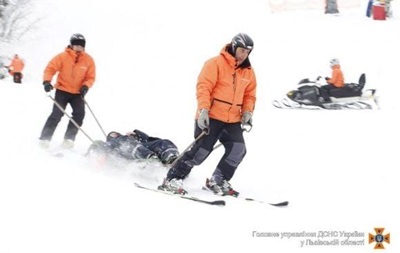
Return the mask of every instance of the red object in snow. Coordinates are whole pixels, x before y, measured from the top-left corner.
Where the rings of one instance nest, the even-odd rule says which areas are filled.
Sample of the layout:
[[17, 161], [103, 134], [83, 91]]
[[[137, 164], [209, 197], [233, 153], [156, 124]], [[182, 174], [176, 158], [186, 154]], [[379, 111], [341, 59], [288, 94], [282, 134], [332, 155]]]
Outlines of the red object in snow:
[[376, 20], [384, 20], [386, 19], [385, 6], [381, 5], [374, 5], [373, 8], [373, 19]]

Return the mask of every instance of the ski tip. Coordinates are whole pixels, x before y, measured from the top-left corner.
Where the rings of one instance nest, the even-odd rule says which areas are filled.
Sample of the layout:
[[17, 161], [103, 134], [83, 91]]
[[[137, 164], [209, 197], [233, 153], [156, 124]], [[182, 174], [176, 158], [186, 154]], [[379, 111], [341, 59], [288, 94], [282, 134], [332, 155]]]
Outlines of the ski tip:
[[269, 203], [270, 205], [278, 207], [285, 207], [289, 205], [289, 202], [287, 201], [282, 201], [284, 202], [274, 203]]
[[223, 200], [215, 200], [217, 201], [212, 201], [211, 204], [214, 205], [221, 206], [225, 206], [226, 204], [227, 203]]
[[261, 201], [251, 198], [245, 198], [246, 201], [253, 201], [261, 203], [268, 204], [272, 206], [279, 207], [285, 207], [289, 205], [289, 201], [276, 202], [274, 203]]

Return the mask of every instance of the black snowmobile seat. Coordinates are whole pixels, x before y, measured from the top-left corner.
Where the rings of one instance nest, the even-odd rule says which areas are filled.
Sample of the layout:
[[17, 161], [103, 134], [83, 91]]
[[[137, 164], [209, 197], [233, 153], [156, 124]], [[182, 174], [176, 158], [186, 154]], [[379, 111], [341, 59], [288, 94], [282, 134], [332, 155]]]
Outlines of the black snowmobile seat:
[[355, 90], [349, 86], [345, 85], [347, 86], [340, 88], [332, 89], [329, 91], [329, 95], [336, 98], [343, 98], [348, 97], [361, 96], [361, 90]]

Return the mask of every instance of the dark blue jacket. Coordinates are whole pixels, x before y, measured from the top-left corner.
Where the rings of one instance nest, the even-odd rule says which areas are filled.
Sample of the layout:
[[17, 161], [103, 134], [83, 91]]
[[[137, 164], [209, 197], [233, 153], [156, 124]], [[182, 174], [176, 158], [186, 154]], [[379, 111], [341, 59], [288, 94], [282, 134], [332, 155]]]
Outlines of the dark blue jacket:
[[[127, 159], [141, 159], [156, 158], [160, 159], [164, 163], [171, 163], [179, 154], [177, 146], [171, 141], [167, 139], [163, 139], [156, 137], [150, 136], [143, 132], [139, 130], [134, 130], [132, 134], [123, 135], [116, 132], [112, 132], [108, 135], [107, 140], [105, 144], [105, 149], [108, 150], [117, 155]], [[111, 133], [118, 136], [116, 137], [110, 137]]]

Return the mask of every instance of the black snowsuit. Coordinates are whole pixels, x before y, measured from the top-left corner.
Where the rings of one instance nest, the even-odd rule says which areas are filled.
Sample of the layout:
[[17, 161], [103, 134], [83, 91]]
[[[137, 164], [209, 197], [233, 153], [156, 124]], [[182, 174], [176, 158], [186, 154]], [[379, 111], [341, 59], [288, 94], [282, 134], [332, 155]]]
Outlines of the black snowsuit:
[[99, 141], [92, 145], [89, 149], [100, 150], [105, 153], [115, 155], [130, 160], [141, 159], [158, 158], [163, 163], [168, 164], [173, 162], [178, 157], [179, 153], [176, 145], [171, 141], [167, 139], [163, 139], [156, 137], [152, 137], [139, 130], [134, 130], [132, 134], [123, 135], [116, 132], [111, 132], [108, 134], [106, 142]]

